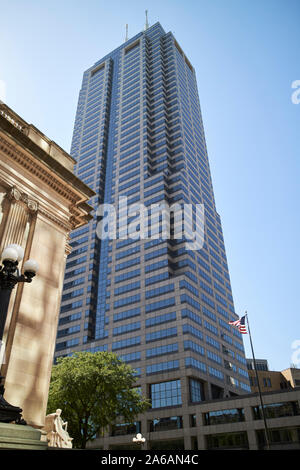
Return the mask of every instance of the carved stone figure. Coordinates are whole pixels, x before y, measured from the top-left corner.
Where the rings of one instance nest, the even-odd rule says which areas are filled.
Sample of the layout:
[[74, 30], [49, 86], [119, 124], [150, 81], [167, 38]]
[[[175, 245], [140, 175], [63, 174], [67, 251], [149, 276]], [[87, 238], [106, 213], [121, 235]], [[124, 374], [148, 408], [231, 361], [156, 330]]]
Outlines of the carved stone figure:
[[57, 409], [55, 413], [47, 414], [45, 421], [45, 425], [43, 431], [45, 432], [49, 447], [72, 448], [72, 442], [73, 438], [70, 437], [67, 431], [67, 422], [62, 421], [61, 415], [62, 409]]

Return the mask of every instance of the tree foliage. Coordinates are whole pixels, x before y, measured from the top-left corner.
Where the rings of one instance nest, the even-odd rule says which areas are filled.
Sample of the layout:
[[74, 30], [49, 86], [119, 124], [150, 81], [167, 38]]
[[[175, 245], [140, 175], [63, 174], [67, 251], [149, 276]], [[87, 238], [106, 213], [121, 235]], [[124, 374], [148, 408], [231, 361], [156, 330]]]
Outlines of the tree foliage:
[[77, 448], [85, 448], [87, 441], [92, 440], [109, 425], [113, 424], [120, 415], [125, 422], [133, 422], [138, 413], [142, 413], [150, 406], [148, 401], [142, 397], [138, 390], [134, 388], [136, 381], [133, 369], [118, 358], [115, 354], [106, 352], [76, 352], [71, 356], [59, 358], [53, 367], [49, 392], [47, 413], [52, 413], [59, 408], [63, 410], [63, 417], [68, 423], [68, 432], [73, 439], [73, 446]]

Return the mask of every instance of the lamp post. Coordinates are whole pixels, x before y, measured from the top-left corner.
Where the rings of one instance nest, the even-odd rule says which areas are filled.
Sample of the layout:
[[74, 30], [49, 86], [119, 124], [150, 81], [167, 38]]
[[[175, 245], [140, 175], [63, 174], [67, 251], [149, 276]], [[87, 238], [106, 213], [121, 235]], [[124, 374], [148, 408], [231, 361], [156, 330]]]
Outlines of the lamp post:
[[132, 441], [135, 443], [140, 444], [142, 449], [142, 446], [145, 442], [146, 440], [142, 435], [141, 433], [137, 433], [135, 437], [133, 437]]
[[[23, 266], [23, 275], [17, 266], [24, 256], [24, 251], [22, 247], [16, 244], [13, 244], [6, 247], [3, 252], [1, 257], [2, 261], [2, 266], [0, 266], [0, 343], [2, 346], [2, 341], [9, 303], [12, 291], [17, 284], [21, 282], [31, 282], [38, 269], [38, 265], [36, 261], [30, 259], [25, 262]], [[9, 404], [4, 398], [4, 385], [0, 385], [0, 422], [10, 422], [14, 421], [21, 424], [26, 424], [21, 415], [22, 409]], [[5, 377], [0, 376], [0, 383]]]

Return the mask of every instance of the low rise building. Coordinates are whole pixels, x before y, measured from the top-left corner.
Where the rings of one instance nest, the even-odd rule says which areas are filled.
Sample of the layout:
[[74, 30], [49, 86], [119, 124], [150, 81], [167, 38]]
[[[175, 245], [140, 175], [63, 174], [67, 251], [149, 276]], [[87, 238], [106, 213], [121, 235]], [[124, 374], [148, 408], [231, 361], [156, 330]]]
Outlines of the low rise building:
[[[300, 386], [300, 369], [292, 366], [282, 371], [273, 371], [269, 370], [268, 362], [264, 359], [257, 359], [256, 362], [257, 370], [257, 374], [261, 391], [270, 391], [281, 390], [298, 387]], [[251, 392], [258, 392], [258, 387], [256, 374], [254, 366], [254, 361], [251, 359], [247, 359], [247, 366], [251, 388]]]
[[[241, 450], [245, 449], [254, 450], [261, 450], [266, 449], [266, 443], [263, 419], [259, 395], [255, 393], [207, 401], [197, 405], [190, 405], [188, 414], [183, 414], [180, 406], [176, 416], [169, 416], [166, 408], [164, 417], [156, 418], [154, 409], [147, 412], [147, 428], [143, 429], [140, 422], [132, 424], [117, 424], [110, 429], [106, 436], [95, 440], [89, 447], [116, 450], [136, 449], [138, 445], [133, 443], [132, 439], [137, 432], [141, 432], [146, 439], [143, 449], [160, 450], [209, 450], [232, 449]], [[276, 449], [300, 449], [300, 388], [268, 392], [262, 394], [271, 450]], [[191, 433], [183, 438], [184, 429], [193, 429]]]

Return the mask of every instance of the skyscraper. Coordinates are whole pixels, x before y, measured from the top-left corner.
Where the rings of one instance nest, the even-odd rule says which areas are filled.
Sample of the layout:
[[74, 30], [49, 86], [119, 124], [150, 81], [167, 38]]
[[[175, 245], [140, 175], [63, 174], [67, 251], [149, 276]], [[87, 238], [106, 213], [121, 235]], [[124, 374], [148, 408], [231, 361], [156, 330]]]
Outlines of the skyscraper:
[[[220, 219], [216, 210], [194, 69], [172, 33], [165, 33], [161, 24], [157, 23], [137, 35], [97, 62], [84, 73], [76, 115], [71, 154], [77, 160], [76, 174], [97, 193], [89, 203], [95, 208], [95, 218], [85, 227], [71, 233], [72, 252], [67, 260], [55, 357], [66, 355], [78, 350], [105, 350], [114, 352], [135, 368], [141, 392], [152, 400], [152, 409], [138, 420], [136, 429], [151, 433], [153, 442], [157, 431], [168, 430], [164, 435], [182, 441], [185, 435], [185, 449], [191, 448], [196, 404], [201, 401], [251, 391], [241, 334], [228, 324], [228, 320], [236, 319]], [[118, 236], [114, 239], [99, 237], [99, 205], [117, 204], [126, 197], [128, 207], [141, 202], [147, 209], [158, 203], [204, 206], [204, 245], [200, 250], [190, 249], [184, 238], [142, 237], [138, 240], [122, 236], [122, 216], [117, 224]], [[123, 424], [114, 426], [111, 435], [127, 433], [130, 429]], [[135, 218], [127, 217], [127, 225]], [[174, 217], [169, 225], [174, 229]]]

